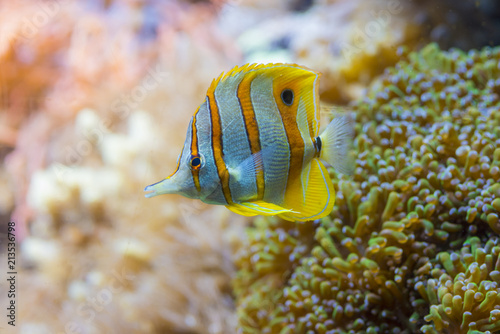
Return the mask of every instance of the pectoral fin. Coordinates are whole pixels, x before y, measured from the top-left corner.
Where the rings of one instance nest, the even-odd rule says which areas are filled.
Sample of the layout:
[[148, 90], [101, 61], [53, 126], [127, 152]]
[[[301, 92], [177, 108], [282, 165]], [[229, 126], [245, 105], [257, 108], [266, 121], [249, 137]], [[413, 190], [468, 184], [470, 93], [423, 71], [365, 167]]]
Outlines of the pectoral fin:
[[244, 202], [236, 204], [229, 205], [225, 206], [230, 210], [241, 215], [248, 216], [262, 215], [267, 216], [272, 216], [285, 213], [291, 213], [292, 211], [279, 206], [274, 204], [269, 203], [262, 201], [255, 201], [251, 202]]
[[247, 158], [237, 166], [234, 168], [228, 168], [228, 171], [231, 177], [233, 177], [236, 181], [240, 181], [242, 178], [252, 176], [250, 177], [254, 177], [263, 170], [263, 165], [262, 150], [260, 152], [253, 154]]

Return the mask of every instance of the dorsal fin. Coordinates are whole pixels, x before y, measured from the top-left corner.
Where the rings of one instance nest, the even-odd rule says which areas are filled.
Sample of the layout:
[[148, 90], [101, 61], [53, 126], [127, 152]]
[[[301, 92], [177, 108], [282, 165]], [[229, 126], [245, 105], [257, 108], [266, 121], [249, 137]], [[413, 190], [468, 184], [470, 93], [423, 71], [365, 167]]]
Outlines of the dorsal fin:
[[[286, 110], [286, 114], [290, 114], [294, 121], [298, 118], [300, 122], [299, 126], [303, 135], [312, 138], [318, 137], [319, 131], [320, 108], [319, 103], [319, 81], [320, 73], [303, 66], [295, 64], [278, 63], [262, 64], [253, 63], [235, 67], [226, 73], [221, 73], [218, 78], [213, 80], [207, 92], [207, 95], [214, 92], [218, 85], [231, 84], [233, 80], [227, 80], [238, 76], [242, 77], [248, 73], [253, 72], [258, 72], [257, 75], [262, 75], [273, 79], [273, 92], [274, 98], [280, 110]], [[284, 89], [289, 89], [293, 92], [294, 98], [294, 102], [291, 106], [283, 103], [281, 95]]]
[[319, 73], [308, 68], [297, 64], [289, 63], [270, 63], [266, 64], [255, 63], [251, 64], [245, 64], [240, 66], [236, 66], [230, 70], [225, 73], [223, 71], [219, 76], [219, 77], [213, 80], [211, 85], [209, 89], [218, 84], [221, 80], [223, 81], [229, 77], [229, 76], [233, 76], [242, 73], [258, 70], [265, 70], [274, 69], [279, 71], [280, 69], [287, 68], [307, 71], [313, 74], [319, 74]]
[[[291, 63], [274, 63], [264, 64], [254, 63], [252, 64], [247, 64], [239, 66], [236, 66], [227, 72], [226, 73], [222, 72], [217, 78], [213, 80], [208, 90], [215, 90], [218, 84], [223, 84], [225, 80], [230, 77], [242, 74], [245, 74], [252, 71], [262, 71], [263, 75], [265, 73], [270, 76], [279, 76], [281, 81], [292, 81], [305, 77], [303, 76], [319, 77], [320, 73], [303, 66]], [[315, 93], [317, 93], [317, 86], [316, 89]]]

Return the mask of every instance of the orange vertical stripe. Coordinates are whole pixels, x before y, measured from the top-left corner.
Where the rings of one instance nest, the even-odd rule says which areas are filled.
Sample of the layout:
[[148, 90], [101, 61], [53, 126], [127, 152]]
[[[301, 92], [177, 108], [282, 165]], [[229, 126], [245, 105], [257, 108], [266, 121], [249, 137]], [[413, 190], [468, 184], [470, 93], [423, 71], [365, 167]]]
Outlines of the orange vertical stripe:
[[[273, 95], [282, 119], [290, 149], [290, 160], [287, 183], [288, 185], [295, 181], [300, 180], [300, 176], [302, 171], [304, 155], [305, 145], [297, 123], [297, 110], [302, 92], [301, 88], [304, 83], [297, 81], [287, 81], [285, 87], [283, 83], [276, 79], [273, 83]], [[281, 98], [281, 92], [285, 89], [291, 89], [294, 93], [294, 100], [292, 105], [288, 106], [284, 104]], [[287, 197], [285, 194], [285, 202], [287, 202]]]
[[177, 170], [178, 172], [180, 166], [180, 162], [182, 158], [182, 151], [177, 161], [176, 169], [175, 170], [170, 176], [166, 177], [166, 179], [169, 179], [170, 178], [177, 173]]
[[[191, 144], [191, 156], [199, 156], [199, 152], [198, 141], [196, 123], [196, 116], [198, 112], [199, 108], [199, 106], [193, 117], [192, 123]], [[199, 168], [191, 168], [191, 171], [194, 183], [196, 188], [199, 193], [201, 190], [199, 175]]]
[[213, 154], [223, 193], [227, 204], [233, 204], [231, 193], [229, 186], [229, 174], [227, 170], [227, 167], [223, 159], [223, 149], [222, 136], [221, 121], [219, 112], [215, 97], [215, 89], [221, 77], [219, 77], [216, 82], [215, 80], [207, 91], [207, 96], [209, 107], [212, 130], [212, 146]]
[[[261, 151], [261, 146], [258, 126], [252, 102], [251, 100], [250, 87], [253, 80], [257, 74], [257, 72], [249, 72], [242, 80], [238, 86], [237, 95], [241, 109], [248, 140], [252, 154], [255, 154]], [[262, 200], [264, 196], [265, 185], [264, 172], [263, 168], [256, 171], [257, 199]]]

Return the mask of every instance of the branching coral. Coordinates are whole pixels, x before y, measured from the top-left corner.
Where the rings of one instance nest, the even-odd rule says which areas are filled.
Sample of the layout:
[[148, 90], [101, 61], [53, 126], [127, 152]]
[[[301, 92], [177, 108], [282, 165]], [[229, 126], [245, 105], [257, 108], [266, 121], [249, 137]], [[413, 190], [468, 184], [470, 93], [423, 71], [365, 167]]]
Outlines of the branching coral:
[[[420, 52], [407, 54], [402, 48], [399, 52], [403, 60], [383, 74], [372, 86], [364, 99], [354, 105], [357, 136], [355, 140], [356, 167], [353, 177], [332, 175], [337, 193], [335, 208], [329, 218], [287, 228], [293, 232], [276, 240], [285, 222], [263, 221], [249, 232], [250, 244], [237, 260], [240, 271], [235, 281], [241, 333], [458, 333], [493, 332], [500, 329], [499, 253], [500, 173], [500, 48], [466, 52], [455, 50], [444, 52], [431, 44]], [[292, 253], [288, 245], [303, 246], [300, 260], [284, 257]], [[283, 261], [268, 261], [277, 258], [275, 253], [262, 250], [277, 249]]]

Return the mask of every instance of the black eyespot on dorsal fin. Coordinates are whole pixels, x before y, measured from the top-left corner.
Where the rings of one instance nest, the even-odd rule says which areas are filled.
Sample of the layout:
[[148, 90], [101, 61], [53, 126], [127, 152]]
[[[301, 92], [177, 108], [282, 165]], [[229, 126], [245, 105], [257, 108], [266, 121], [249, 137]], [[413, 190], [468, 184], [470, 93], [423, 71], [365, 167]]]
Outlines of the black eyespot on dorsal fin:
[[294, 98], [294, 94], [292, 90], [290, 89], [284, 89], [281, 94], [281, 98], [284, 104], [289, 106], [293, 104]]

